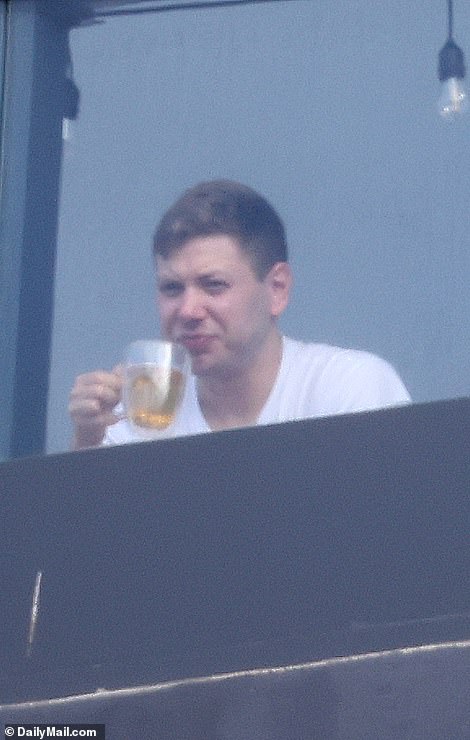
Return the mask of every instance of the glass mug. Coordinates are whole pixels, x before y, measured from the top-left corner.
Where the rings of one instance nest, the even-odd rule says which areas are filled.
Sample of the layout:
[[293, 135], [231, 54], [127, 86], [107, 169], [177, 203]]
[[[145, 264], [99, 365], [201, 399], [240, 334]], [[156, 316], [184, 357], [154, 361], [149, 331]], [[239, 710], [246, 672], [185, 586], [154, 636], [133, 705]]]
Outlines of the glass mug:
[[165, 340], [138, 340], [128, 346], [125, 357], [123, 399], [126, 416], [132, 428], [141, 438], [152, 439], [164, 437], [166, 431], [173, 423], [183, 398], [189, 366], [189, 360], [185, 347]]

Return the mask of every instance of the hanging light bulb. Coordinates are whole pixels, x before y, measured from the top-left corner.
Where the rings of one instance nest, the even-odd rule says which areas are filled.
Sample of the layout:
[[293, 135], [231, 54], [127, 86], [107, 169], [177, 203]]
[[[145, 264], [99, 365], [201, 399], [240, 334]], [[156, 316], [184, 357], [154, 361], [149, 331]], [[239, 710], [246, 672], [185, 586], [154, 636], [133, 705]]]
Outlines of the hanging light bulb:
[[438, 105], [441, 116], [446, 119], [452, 120], [459, 114], [463, 113], [468, 107], [468, 98], [463, 83], [466, 71], [463, 51], [460, 48], [453, 40], [453, 9], [452, 0], [448, 0], [448, 40], [439, 53], [438, 76], [443, 86]]

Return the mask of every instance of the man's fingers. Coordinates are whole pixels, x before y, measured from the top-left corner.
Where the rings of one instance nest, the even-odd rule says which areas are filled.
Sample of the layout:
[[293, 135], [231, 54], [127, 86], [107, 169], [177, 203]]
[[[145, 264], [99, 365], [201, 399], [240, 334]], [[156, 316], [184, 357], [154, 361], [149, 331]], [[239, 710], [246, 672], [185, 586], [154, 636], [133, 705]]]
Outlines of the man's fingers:
[[74, 408], [78, 410], [82, 407], [91, 411], [100, 409], [105, 406], [110, 407], [116, 405], [120, 398], [120, 394], [119, 390], [109, 385], [101, 384], [87, 384], [77, 385], [72, 389], [70, 396], [70, 408]]
[[104, 436], [106, 427], [116, 423], [120, 418], [119, 414], [114, 414], [113, 410], [121, 399], [122, 377], [119, 372], [96, 371], [77, 376], [69, 398], [69, 412], [75, 427], [75, 449], [100, 444]]

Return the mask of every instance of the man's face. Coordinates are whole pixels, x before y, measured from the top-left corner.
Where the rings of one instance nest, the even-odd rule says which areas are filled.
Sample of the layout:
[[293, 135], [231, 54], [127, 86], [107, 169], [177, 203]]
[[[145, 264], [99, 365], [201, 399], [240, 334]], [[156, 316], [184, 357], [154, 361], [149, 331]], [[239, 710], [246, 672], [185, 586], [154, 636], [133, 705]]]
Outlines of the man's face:
[[287, 263], [277, 263], [264, 279], [259, 279], [255, 273], [249, 257], [242, 250], [235, 239], [227, 235], [215, 235], [191, 239], [166, 259], [157, 256], [158, 298], [162, 329], [165, 336], [184, 345], [191, 356], [193, 373], [199, 376], [215, 376], [230, 377], [249, 367], [262, 349], [265, 341], [272, 331], [275, 318], [282, 312], [287, 303], [290, 284], [290, 272]]

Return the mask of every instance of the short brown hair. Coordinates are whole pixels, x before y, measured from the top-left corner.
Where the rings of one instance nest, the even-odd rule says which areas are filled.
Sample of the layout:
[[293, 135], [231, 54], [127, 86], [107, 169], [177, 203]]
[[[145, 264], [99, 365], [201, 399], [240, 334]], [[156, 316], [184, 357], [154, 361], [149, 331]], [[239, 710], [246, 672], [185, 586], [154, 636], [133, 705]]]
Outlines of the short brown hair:
[[236, 239], [240, 247], [250, 256], [255, 272], [261, 280], [276, 262], [287, 261], [287, 245], [283, 222], [275, 210], [266, 199], [249, 187], [229, 180], [216, 180], [198, 184], [185, 192], [163, 216], [156, 230], [153, 243], [154, 255], [166, 258], [174, 251], [180, 248], [189, 240], [198, 237], [219, 234], [226, 234]]

